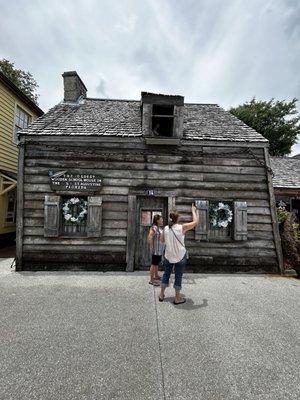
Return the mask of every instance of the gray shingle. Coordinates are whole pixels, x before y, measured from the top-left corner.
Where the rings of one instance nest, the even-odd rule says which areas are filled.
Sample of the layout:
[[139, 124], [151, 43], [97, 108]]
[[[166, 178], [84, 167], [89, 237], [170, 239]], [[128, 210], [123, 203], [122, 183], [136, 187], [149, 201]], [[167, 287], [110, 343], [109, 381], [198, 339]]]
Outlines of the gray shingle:
[[274, 173], [273, 183], [274, 187], [287, 188], [300, 188], [300, 159], [287, 157], [270, 157], [271, 167]]
[[[80, 104], [60, 103], [51, 109], [22, 132], [27, 134], [56, 135], [86, 135], [140, 137], [142, 136], [141, 122], [141, 101], [135, 101], [125, 100], [91, 99], [89, 98], [84, 100]], [[252, 142], [268, 142], [264, 137], [215, 104], [188, 104], [184, 104], [183, 138], [193, 140], [222, 140]]]

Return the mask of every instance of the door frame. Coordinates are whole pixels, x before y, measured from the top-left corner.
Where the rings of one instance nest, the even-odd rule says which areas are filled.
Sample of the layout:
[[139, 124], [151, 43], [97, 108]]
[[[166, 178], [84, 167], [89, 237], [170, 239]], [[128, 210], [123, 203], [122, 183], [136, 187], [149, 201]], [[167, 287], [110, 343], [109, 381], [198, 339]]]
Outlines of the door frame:
[[175, 196], [173, 195], [158, 193], [151, 191], [151, 194], [147, 194], [149, 193], [144, 191], [142, 193], [128, 194], [128, 210], [127, 233], [126, 260], [126, 272], [133, 272], [135, 264], [136, 244], [136, 236], [138, 232], [139, 223], [138, 207], [138, 197], [142, 196], [143, 197], [158, 197], [167, 198], [167, 214], [169, 215], [170, 211], [175, 207]]

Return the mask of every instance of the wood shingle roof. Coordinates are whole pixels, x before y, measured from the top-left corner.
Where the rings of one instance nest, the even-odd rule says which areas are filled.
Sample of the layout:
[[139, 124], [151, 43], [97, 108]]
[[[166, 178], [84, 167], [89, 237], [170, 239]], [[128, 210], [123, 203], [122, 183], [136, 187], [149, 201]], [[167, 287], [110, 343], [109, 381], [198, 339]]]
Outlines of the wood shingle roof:
[[[87, 135], [125, 137], [142, 137], [141, 101], [123, 100], [99, 99], [86, 98], [76, 103], [71, 103], [61, 102], [39, 118], [25, 130], [20, 133], [28, 135], [34, 134], [45, 135]], [[269, 142], [263, 136], [220, 107], [216, 104], [192, 104], [184, 103], [183, 128], [183, 138], [193, 140], [213, 140], [251, 142]]]
[[296, 188], [294, 189], [300, 188], [300, 159], [289, 157], [270, 157], [271, 167], [274, 173], [273, 182], [274, 187], [283, 188]]

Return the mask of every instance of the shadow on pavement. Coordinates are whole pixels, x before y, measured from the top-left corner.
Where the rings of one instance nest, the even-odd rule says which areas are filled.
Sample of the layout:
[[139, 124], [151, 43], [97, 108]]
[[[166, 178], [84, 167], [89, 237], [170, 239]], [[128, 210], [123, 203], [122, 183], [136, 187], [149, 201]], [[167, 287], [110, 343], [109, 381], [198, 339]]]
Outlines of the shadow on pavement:
[[187, 298], [185, 303], [178, 305], [174, 305], [173, 302], [174, 297], [165, 297], [164, 302], [166, 302], [171, 303], [174, 307], [175, 308], [183, 309], [189, 311], [198, 309], [203, 308], [208, 306], [208, 302], [207, 299], [203, 299], [203, 300], [202, 304], [195, 304], [193, 300], [189, 298]]

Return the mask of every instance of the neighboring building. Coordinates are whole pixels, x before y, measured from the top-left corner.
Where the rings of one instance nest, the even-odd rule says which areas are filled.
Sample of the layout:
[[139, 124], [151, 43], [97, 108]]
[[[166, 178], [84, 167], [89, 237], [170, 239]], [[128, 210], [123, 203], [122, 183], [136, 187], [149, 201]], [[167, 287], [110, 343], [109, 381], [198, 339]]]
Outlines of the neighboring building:
[[292, 157], [271, 157], [271, 164], [274, 175], [273, 182], [277, 206], [280, 205], [285, 205], [286, 209], [292, 212], [295, 217], [295, 222], [300, 222], [300, 159], [299, 155]]
[[18, 88], [0, 71], [0, 245], [15, 237], [16, 225], [16, 193], [18, 160], [18, 139], [17, 134], [19, 130], [24, 128], [39, 116], [43, 114], [42, 110]]
[[[186, 104], [182, 96], [173, 96], [141, 92], [141, 101], [86, 98], [87, 89], [75, 71], [64, 73], [64, 101], [58, 104], [21, 134], [19, 182], [19, 215], [17, 237], [17, 269], [58, 269], [73, 268], [127, 270], [149, 268], [150, 260], [147, 236], [153, 215], [160, 212], [167, 222], [169, 212], [175, 205], [181, 214], [182, 222], [190, 220], [191, 203], [196, 203], [199, 216], [199, 225], [186, 235], [186, 245], [190, 254], [189, 267], [196, 271], [256, 271], [279, 272], [282, 266], [282, 259], [271, 174], [269, 164], [268, 141], [261, 135], [215, 104]], [[214, 227], [213, 222], [221, 220], [212, 217], [213, 211], [226, 220], [223, 227]], [[228, 210], [219, 211], [215, 210], [220, 202], [227, 204]], [[232, 212], [233, 220], [228, 224]]]

